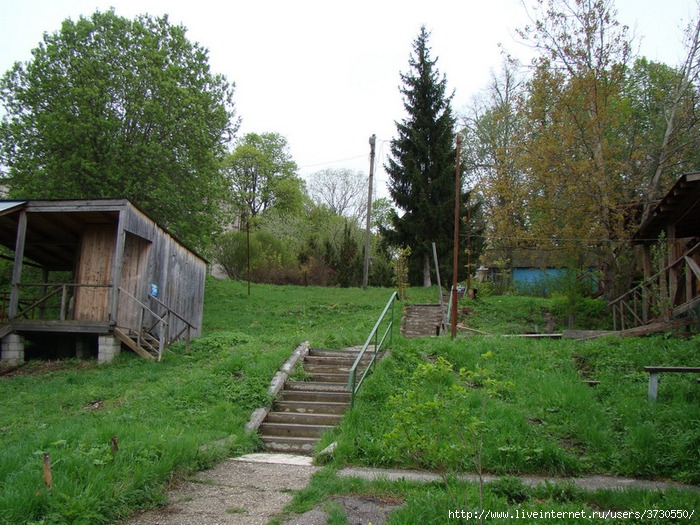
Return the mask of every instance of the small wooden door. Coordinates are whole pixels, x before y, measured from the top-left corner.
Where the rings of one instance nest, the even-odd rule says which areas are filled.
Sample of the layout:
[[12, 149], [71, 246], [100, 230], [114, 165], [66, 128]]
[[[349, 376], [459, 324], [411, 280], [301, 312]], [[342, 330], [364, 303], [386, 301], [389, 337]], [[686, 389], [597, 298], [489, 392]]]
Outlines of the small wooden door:
[[116, 240], [116, 230], [114, 225], [88, 225], [82, 236], [79, 259], [77, 263], [76, 280], [79, 285], [75, 291], [74, 319], [88, 321], [109, 321], [109, 289], [108, 285], [110, 281]]

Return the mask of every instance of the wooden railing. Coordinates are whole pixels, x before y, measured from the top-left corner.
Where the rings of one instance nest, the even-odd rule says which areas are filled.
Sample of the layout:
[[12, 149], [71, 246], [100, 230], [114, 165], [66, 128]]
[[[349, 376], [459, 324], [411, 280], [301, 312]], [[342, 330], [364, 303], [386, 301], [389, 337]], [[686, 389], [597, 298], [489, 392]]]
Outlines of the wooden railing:
[[[129, 300], [137, 305], [139, 310], [139, 317], [138, 326], [142, 329], [137, 331], [137, 344], [141, 345], [142, 331], [151, 334], [159, 340], [158, 359], [160, 361], [163, 350], [179, 339], [185, 334], [186, 351], [189, 352], [190, 347], [191, 333], [196, 327], [161, 301], [152, 295], [149, 295], [149, 299], [155, 302], [158, 306], [164, 310], [162, 314], [158, 313], [138, 299], [126, 290], [119, 288], [119, 292]], [[169, 333], [173, 318], [177, 319], [185, 325], [179, 332], [173, 334]], [[150, 315], [149, 324], [145, 323]]]
[[186, 352], [189, 353], [190, 347], [191, 334], [193, 330], [196, 331], [196, 326], [191, 323], [153, 295], [149, 295], [149, 298], [165, 310], [165, 312], [162, 317], [164, 317], [168, 320], [168, 324], [171, 325], [170, 318], [176, 318], [184, 325], [180, 331], [169, 336], [168, 345], [180, 339], [185, 334]]
[[111, 285], [105, 284], [55, 283], [22, 283], [17, 285], [18, 288], [37, 288], [41, 290], [41, 296], [34, 298], [21, 298], [19, 302], [19, 308], [13, 318], [17, 319], [21, 318], [30, 319], [50, 319], [67, 320], [72, 318], [72, 300], [75, 295], [75, 289], [80, 288], [110, 288]]
[[614, 330], [623, 330], [647, 324], [652, 321], [660, 319], [665, 320], [685, 314], [700, 300], [698, 285], [700, 278], [700, 266], [697, 261], [700, 256], [700, 242], [688, 250], [682, 256], [653, 276], [610, 303], [613, 312]]
[[[1, 309], [5, 313], [4, 322], [10, 322], [14, 319], [67, 320], [73, 320], [74, 316], [73, 310], [76, 288], [112, 288], [111, 284], [49, 283], [20, 283], [17, 288], [38, 288], [40, 291], [37, 297], [23, 297], [19, 302], [19, 307], [12, 319], [8, 318], [9, 311], [6, 305], [10, 299], [0, 298]], [[123, 288], [117, 289], [123, 298], [137, 306], [134, 311], [138, 311], [138, 327], [124, 327], [133, 329], [138, 333], [137, 337], [142, 338], [141, 332], [147, 332], [159, 339], [159, 358], [163, 350], [184, 336], [188, 353], [192, 331], [196, 331], [196, 327], [191, 323], [154, 296], [148, 295], [155, 305], [152, 309]], [[171, 332], [171, 326], [182, 324], [177, 332]], [[112, 313], [107, 313], [104, 321], [114, 320]], [[140, 339], [137, 344], [141, 345]], [[158, 313], [156, 309], [162, 312]]]

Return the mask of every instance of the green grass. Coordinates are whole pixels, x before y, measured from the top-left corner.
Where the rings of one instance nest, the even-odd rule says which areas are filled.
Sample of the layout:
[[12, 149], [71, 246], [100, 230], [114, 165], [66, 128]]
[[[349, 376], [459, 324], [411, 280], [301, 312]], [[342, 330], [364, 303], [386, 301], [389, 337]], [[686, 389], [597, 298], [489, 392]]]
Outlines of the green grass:
[[[646, 510], [665, 510], [676, 509], [689, 513], [700, 508], [700, 493], [675, 490], [660, 491], [599, 489], [591, 492], [581, 490], [566, 482], [545, 484], [535, 488], [525, 486], [518, 478], [502, 478], [484, 486], [483, 510], [495, 512], [509, 512], [513, 518], [485, 518], [482, 522], [504, 524], [513, 522], [530, 524], [547, 523], [580, 523], [613, 524], [644, 523], [661, 524], [694, 522], [686, 518], [675, 520], [658, 516], [644, 519], [630, 518], [603, 518], [593, 513], [642, 513]], [[326, 469], [314, 475], [309, 485], [295, 495], [285, 514], [271, 523], [278, 524], [292, 515], [306, 512], [318, 505], [328, 509], [334, 496], [363, 495], [403, 505], [390, 514], [387, 525], [442, 525], [446, 523], [479, 523], [477, 519], [460, 519], [450, 516], [450, 511], [479, 512], [479, 491], [477, 485], [451, 479], [449, 483], [452, 496], [443, 482], [424, 483], [402, 480], [391, 482], [385, 480], [367, 481], [352, 477], [339, 477], [333, 469]], [[547, 513], [572, 513], [585, 512], [585, 519], [544, 518]], [[542, 513], [529, 518], [523, 518], [525, 512]], [[335, 516], [339, 524], [344, 516]]]
[[[254, 285], [249, 297], [245, 283], [209, 280], [206, 287], [204, 336], [192, 342], [190, 354], [186, 354], [183, 345], [175, 345], [160, 363], [148, 362], [125, 350], [111, 365], [97, 365], [95, 361], [30, 362], [14, 374], [0, 377], [0, 523], [107, 523], [130, 515], [134, 509], [164, 503], [164, 489], [176, 478], [212, 465], [228, 456], [255, 450], [258, 441], [244, 435], [244, 428], [253, 410], [265, 404], [270, 379], [299, 343], [308, 340], [314, 345], [333, 349], [363, 343], [390, 295], [390, 290], [351, 291], [338, 289], [281, 287]], [[44, 452], [51, 454], [53, 491], [44, 486], [42, 469]], [[112, 452], [111, 436], [117, 436], [119, 451]]]
[[[648, 375], [642, 369], [648, 364], [683, 365], [697, 361], [700, 337], [687, 341], [660, 336], [642, 339], [599, 339], [586, 342], [541, 340], [482, 336], [458, 339], [398, 339], [390, 359], [382, 362], [357, 398], [356, 405], [333, 434], [324, 437], [324, 444], [336, 439], [335, 466], [351, 463], [372, 466], [394, 466], [428, 468], [440, 465], [449, 470], [473, 471], [475, 467], [468, 453], [448, 462], [439, 456], [443, 447], [451, 447], [460, 437], [450, 431], [448, 418], [445, 442], [430, 450], [421, 449], [418, 457], [406, 448], [397, 447], [391, 432], [415, 414], [403, 412], [391, 398], [438, 401], [446, 399], [454, 384], [466, 384], [466, 396], [450, 409], [461, 412], [467, 420], [453, 422], [464, 427], [472, 416], [483, 422], [483, 471], [499, 475], [517, 474], [576, 475], [591, 473], [624, 475], [645, 478], [666, 478], [689, 483], [700, 483], [700, 391], [693, 375], [669, 375], [663, 379], [658, 403], [647, 402]], [[441, 383], [419, 382], [413, 372], [424, 362], [434, 362], [440, 356], [453, 365], [454, 376]], [[505, 386], [495, 395], [487, 396], [474, 377], [480, 375]], [[457, 370], [472, 371], [471, 380], [459, 382]], [[599, 386], [589, 387], [583, 379], [600, 381]], [[421, 438], [416, 426], [413, 437], [416, 442]], [[438, 427], [431, 430], [434, 436], [441, 435]]]
[[[385, 289], [351, 289], [253, 285], [250, 297], [245, 283], [207, 280], [203, 337], [192, 342], [190, 354], [177, 344], [161, 363], [150, 363], [126, 351], [109, 365], [97, 365], [94, 361], [30, 362], [13, 374], [0, 377], [0, 523], [108, 523], [130, 515], [135, 509], [162, 504], [170, 482], [231, 456], [255, 450], [260, 443], [242, 431], [252, 411], [268, 401], [266, 392], [270, 379], [299, 343], [309, 340], [314, 347], [336, 349], [363, 343], [392, 291]], [[446, 465], [443, 457], [410, 459], [386, 438], [397, 424], [386, 404], [391, 396], [407, 395], [422, 400], [434, 395], [427, 382], [413, 394], [411, 379], [418, 365], [444, 358], [456, 372], [441, 379], [443, 385], [460, 385], [459, 368], [480, 372], [469, 380], [482, 386], [492, 379], [507, 387], [494, 397], [484, 397], [485, 388], [469, 388], [464, 405], [451, 407], [481, 416], [484, 421], [484, 469], [498, 474], [539, 473], [580, 474], [588, 472], [616, 473], [647, 478], [662, 477], [698, 483], [700, 439], [699, 390], [694, 378], [679, 375], [662, 378], [658, 403], [647, 403], [645, 365], [685, 365], [698, 362], [698, 338], [685, 341], [662, 337], [624, 340], [607, 339], [585, 343], [480, 337], [405, 339], [396, 335], [391, 358], [384, 360], [365, 384], [355, 407], [336, 431], [323, 439], [325, 444], [336, 438], [340, 443], [327, 475], [331, 479], [334, 468], [349, 463], [384, 466], [415, 466], [423, 460], [454, 469], [473, 469], [469, 458]], [[561, 327], [566, 319], [557, 311], [556, 300], [503, 297], [486, 297], [459, 305], [472, 311], [460, 321], [492, 333], [518, 332], [550, 311]], [[306, 495], [308, 506], [342, 491], [394, 494], [395, 490], [417, 517], [445, 504], [445, 486], [364, 485], [320, 481], [322, 493]], [[409, 302], [437, 302], [437, 291], [433, 289], [410, 289]], [[43, 453], [51, 454], [53, 491], [43, 486]], [[593, 323], [604, 325], [605, 319], [594, 305], [589, 316]], [[584, 377], [601, 381], [594, 389], [581, 382]], [[336, 522], [343, 523], [337, 506], [330, 505]], [[538, 505], [542, 495], [530, 493], [531, 505]], [[117, 437], [119, 448], [115, 453], [111, 446], [112, 435]], [[652, 495], [634, 496], [635, 505]]]

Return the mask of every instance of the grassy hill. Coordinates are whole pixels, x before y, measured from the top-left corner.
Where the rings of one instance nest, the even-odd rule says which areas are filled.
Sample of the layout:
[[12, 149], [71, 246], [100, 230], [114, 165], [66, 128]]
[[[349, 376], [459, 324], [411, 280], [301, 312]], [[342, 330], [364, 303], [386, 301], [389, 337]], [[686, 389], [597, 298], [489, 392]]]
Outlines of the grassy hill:
[[[126, 351], [111, 364], [98, 366], [94, 361], [30, 362], [0, 379], [0, 523], [107, 523], [128, 516], [134, 508], [163, 503], [165, 487], [174, 479], [213, 464], [223, 458], [257, 449], [257, 440], [242, 433], [251, 411], [268, 401], [266, 391], [270, 378], [299, 343], [309, 340], [316, 347], [342, 348], [363, 343], [392, 291], [255, 285], [250, 296], [244, 283], [211, 280], [207, 282], [203, 337], [193, 342], [189, 355], [177, 344], [161, 363], [150, 363]], [[482, 469], [499, 474], [536, 473], [617, 473], [648, 478], [661, 477], [700, 483], [700, 388], [691, 377], [664, 377], [657, 404], [647, 403], [645, 365], [679, 365], [698, 364], [700, 340], [663, 337], [624, 340], [606, 339], [588, 343], [527, 341], [482, 336], [407, 340], [397, 336], [391, 358], [384, 360], [365, 386], [356, 405], [339, 429], [324, 439], [340, 442], [332, 467], [350, 463], [385, 466], [415, 466], [445, 470], [474, 469], [474, 442], [483, 444]], [[475, 328], [494, 333], [530, 331], [532, 325], [553, 321], [558, 328], [565, 324], [567, 312], [557, 301], [531, 298], [491, 297], [463, 304], [466, 322]], [[404, 412], [410, 406], [429, 408], [434, 400], [443, 416], [455, 415], [457, 419], [431, 419], [428, 433], [415, 435], [427, 445], [416, 453], [401, 436], [401, 421], [423, 424], [431, 413]], [[582, 307], [576, 321], [604, 327], [606, 321], [597, 303]], [[464, 440], [444, 424], [465, 417], [479, 439]], [[436, 290], [411, 289], [411, 302], [436, 302]], [[44, 453], [51, 455], [52, 489], [43, 482]], [[583, 378], [601, 381], [594, 389], [582, 383]]]

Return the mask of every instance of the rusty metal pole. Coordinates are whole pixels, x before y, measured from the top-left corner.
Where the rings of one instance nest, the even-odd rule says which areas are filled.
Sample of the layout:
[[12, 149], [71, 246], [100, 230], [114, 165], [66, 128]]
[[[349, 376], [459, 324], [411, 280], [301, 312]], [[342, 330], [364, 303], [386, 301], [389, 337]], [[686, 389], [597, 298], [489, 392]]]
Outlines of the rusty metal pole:
[[456, 158], [455, 181], [455, 200], [454, 223], [454, 243], [453, 266], [451, 321], [451, 336], [453, 340], [456, 336], [457, 330], [457, 305], [458, 301], [457, 290], [458, 270], [459, 248], [459, 216], [461, 187], [460, 168], [460, 157], [461, 135], [457, 133], [456, 142]]

